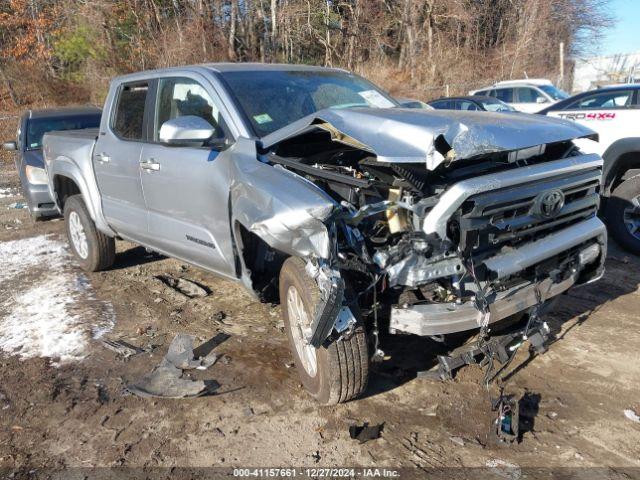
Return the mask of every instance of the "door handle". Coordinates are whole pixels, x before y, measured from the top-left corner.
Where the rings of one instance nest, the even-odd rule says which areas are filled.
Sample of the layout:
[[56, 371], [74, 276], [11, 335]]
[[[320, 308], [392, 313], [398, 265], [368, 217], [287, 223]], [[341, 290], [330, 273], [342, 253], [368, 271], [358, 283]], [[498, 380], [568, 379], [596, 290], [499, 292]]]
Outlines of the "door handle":
[[160, 169], [160, 164], [156, 162], [153, 158], [151, 158], [146, 160], [140, 161], [140, 167], [143, 169], [151, 171], [159, 171]]
[[103, 153], [99, 153], [101, 154], [96, 154], [96, 158], [99, 162], [104, 163], [108, 163], [110, 162], [110, 158], [107, 154]]

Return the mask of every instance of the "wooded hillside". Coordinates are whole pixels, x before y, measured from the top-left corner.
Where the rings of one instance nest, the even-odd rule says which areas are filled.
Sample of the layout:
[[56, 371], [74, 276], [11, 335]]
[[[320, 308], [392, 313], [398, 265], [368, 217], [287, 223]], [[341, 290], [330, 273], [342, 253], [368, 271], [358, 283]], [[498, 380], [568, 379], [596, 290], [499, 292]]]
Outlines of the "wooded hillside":
[[451, 94], [463, 92], [489, 81], [518, 77], [546, 76], [558, 81], [560, 41], [565, 44], [565, 61], [568, 68], [570, 54], [592, 47], [609, 22], [607, 0], [4, 0], [0, 4], [0, 92], [1, 110], [32, 104], [47, 105], [56, 103], [85, 102], [101, 103], [110, 77], [119, 73], [173, 65], [226, 60], [299, 63], [340, 66], [354, 70], [398, 94], [418, 96], [426, 100], [444, 94], [444, 85], [449, 85]]

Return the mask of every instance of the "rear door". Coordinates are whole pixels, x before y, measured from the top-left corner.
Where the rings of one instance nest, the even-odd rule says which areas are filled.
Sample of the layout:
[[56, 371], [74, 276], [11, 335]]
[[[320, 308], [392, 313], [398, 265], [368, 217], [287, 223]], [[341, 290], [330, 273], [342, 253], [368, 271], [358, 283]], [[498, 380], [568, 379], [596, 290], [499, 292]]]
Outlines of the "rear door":
[[140, 177], [139, 163], [143, 142], [146, 138], [145, 111], [148, 107], [149, 99], [149, 81], [122, 84], [116, 92], [112, 108], [103, 115], [111, 115], [101, 128], [93, 154], [93, 164], [101, 197], [104, 216], [109, 224], [120, 234], [133, 240], [144, 242], [147, 236], [147, 215]]
[[599, 141], [595, 149], [599, 154], [603, 154], [612, 143], [621, 138], [640, 136], [640, 127], [638, 127], [639, 107], [634, 98], [634, 89], [598, 91], [582, 97], [561, 110], [550, 110], [547, 115], [571, 120], [591, 128], [599, 134]]
[[519, 87], [514, 89], [514, 97], [512, 106], [518, 110], [529, 113], [535, 113], [543, 109], [544, 107], [549, 105], [547, 97], [541, 92], [535, 88], [531, 87]]
[[504, 87], [502, 88], [497, 88], [491, 92], [491, 96], [492, 96], [510, 105], [520, 111], [524, 111], [515, 103], [516, 101], [514, 93], [514, 88], [508, 87]]
[[148, 214], [148, 225], [151, 244], [163, 252], [217, 272], [235, 278], [235, 267], [232, 256], [221, 253], [232, 251], [228, 207], [229, 185], [228, 163], [232, 154], [229, 149], [211, 146], [213, 141], [200, 146], [179, 146], [162, 144], [159, 140], [160, 127], [168, 120], [185, 115], [194, 115], [202, 117], [216, 129], [216, 140], [226, 139], [231, 144], [232, 140], [219, 99], [206, 79], [193, 73], [194, 77], [165, 77], [158, 80], [154, 103], [155, 107], [149, 120], [150, 126], [149, 140], [143, 147], [140, 162], [142, 183]]

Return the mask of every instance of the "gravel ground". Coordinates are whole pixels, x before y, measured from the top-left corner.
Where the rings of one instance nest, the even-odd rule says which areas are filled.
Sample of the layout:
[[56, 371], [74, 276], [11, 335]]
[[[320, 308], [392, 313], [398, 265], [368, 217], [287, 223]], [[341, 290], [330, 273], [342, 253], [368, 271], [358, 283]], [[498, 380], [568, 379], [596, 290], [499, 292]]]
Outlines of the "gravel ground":
[[[556, 337], [546, 354], [530, 359], [525, 351], [518, 353], [506, 390], [521, 401], [522, 442], [508, 447], [495, 446], [486, 438], [490, 421], [488, 394], [480, 385], [481, 372], [471, 367], [462, 370], [454, 381], [444, 383], [416, 378], [416, 372], [434, 363], [433, 342], [415, 337], [383, 338], [383, 347], [390, 357], [375, 368], [364, 398], [334, 407], [319, 407], [303, 391], [289, 355], [278, 306], [261, 304], [251, 299], [240, 286], [171, 259], [154, 256], [127, 242], [118, 242], [116, 265], [109, 271], [92, 274], [80, 273], [69, 256], [62, 221], [32, 222], [26, 210], [10, 207], [21, 200], [18, 181], [12, 161], [0, 160], [0, 475], [29, 478], [34, 475], [70, 478], [92, 467], [125, 467], [153, 478], [178, 474], [166, 467], [400, 467], [403, 478], [420, 477], [424, 472], [466, 475], [464, 467], [499, 467], [490, 472], [500, 478], [520, 478], [528, 468], [569, 468], [575, 477], [639, 478], [640, 472], [640, 426], [629, 412], [640, 413], [640, 328], [639, 259], [611, 246], [604, 280], [566, 294], [546, 317]], [[195, 335], [199, 344], [224, 333], [230, 337], [215, 348], [220, 360], [207, 370], [194, 373], [195, 378], [215, 380], [220, 386], [215, 395], [182, 400], [144, 399], [126, 393], [124, 386], [157, 365], [177, 332]], [[211, 291], [206, 297], [186, 298], [154, 278], [162, 274], [197, 282]], [[381, 438], [361, 444], [349, 437], [348, 426], [364, 422], [385, 424]], [[146, 351], [126, 359], [103, 346], [103, 339], [122, 339]], [[210, 470], [198, 470], [189, 478], [197, 478]]]

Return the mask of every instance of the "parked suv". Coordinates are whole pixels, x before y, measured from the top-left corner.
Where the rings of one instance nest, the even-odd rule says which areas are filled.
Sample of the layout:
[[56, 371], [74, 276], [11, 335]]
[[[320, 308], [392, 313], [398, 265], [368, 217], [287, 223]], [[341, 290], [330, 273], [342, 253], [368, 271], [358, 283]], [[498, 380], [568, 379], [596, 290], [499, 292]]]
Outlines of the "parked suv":
[[470, 91], [468, 95], [478, 95], [495, 97], [519, 111], [530, 113], [535, 113], [548, 106], [568, 97], [569, 95], [556, 87], [548, 79], [525, 79], [521, 80], [512, 80], [499, 82], [490, 87], [486, 87], [481, 89]]
[[545, 109], [539, 113], [550, 116], [570, 120], [590, 128], [599, 133], [599, 142], [582, 142], [582, 148], [599, 154], [604, 158], [603, 177], [603, 211], [608, 228], [617, 241], [629, 251], [640, 254], [640, 84], [629, 84], [600, 88], [576, 95]]
[[436, 109], [451, 110], [478, 111], [505, 112], [513, 112], [517, 110], [494, 97], [474, 95], [476, 96], [448, 97], [441, 98], [429, 102], [429, 105]]
[[15, 140], [8, 141], [3, 144], [3, 149], [10, 151], [15, 151], [15, 164], [19, 174], [23, 194], [32, 218], [39, 220], [59, 214], [54, 202], [49, 193], [42, 151], [42, 137], [47, 132], [57, 130], [70, 130], [99, 127], [101, 115], [100, 109], [93, 107], [79, 107], [77, 108], [66, 108], [35, 110], [27, 110], [20, 118]]
[[607, 232], [597, 216], [602, 159], [596, 154], [583, 154], [572, 141], [595, 135], [587, 128], [569, 121], [516, 113], [463, 112], [400, 108], [388, 94], [366, 80], [347, 71], [306, 66], [254, 64], [212, 64], [143, 72], [116, 78], [111, 83], [99, 129], [45, 134], [44, 149], [51, 193], [64, 217], [71, 249], [84, 270], [108, 269], [114, 261], [116, 238], [124, 238], [240, 283], [258, 298], [280, 301], [285, 328], [303, 386], [322, 403], [344, 402], [357, 396], [366, 388], [370, 359], [384, 358], [379, 331], [446, 338], [449, 334], [480, 331], [483, 343], [497, 330], [517, 332], [509, 352], [528, 339], [540, 338], [545, 327], [536, 315], [540, 305], [576, 285], [592, 282], [603, 274]]

